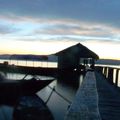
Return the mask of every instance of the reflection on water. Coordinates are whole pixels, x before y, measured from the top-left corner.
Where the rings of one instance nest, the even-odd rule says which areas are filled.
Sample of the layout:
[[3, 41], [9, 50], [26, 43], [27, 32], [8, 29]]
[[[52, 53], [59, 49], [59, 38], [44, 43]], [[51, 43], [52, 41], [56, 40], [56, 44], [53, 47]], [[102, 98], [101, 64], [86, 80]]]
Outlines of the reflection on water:
[[7, 79], [20, 80], [24, 78], [27, 80], [32, 78], [33, 77], [37, 78], [41, 80], [45, 80], [53, 78], [54, 77], [49, 76], [45, 76], [35, 75], [24, 74], [18, 73], [20, 74], [16, 73], [3, 73], [3, 74]]
[[[67, 75], [62, 74], [58, 75], [58, 76], [55, 81], [54, 81], [48, 86], [41, 90], [42, 91], [37, 92], [37, 94], [45, 103], [48, 99], [50, 95], [52, 91], [53, 92], [49, 100], [47, 103], [47, 105], [51, 111], [55, 119], [56, 120], [63, 120], [68, 108], [70, 104], [73, 100], [77, 90], [81, 83], [83, 79], [83, 76], [75, 73], [73, 74], [65, 74]], [[0, 120], [11, 120], [13, 119], [12, 116], [14, 108], [12, 105], [9, 105], [1, 103], [0, 112]], [[17, 74], [7, 73], [6, 76], [7, 78], [12, 79], [19, 79], [19, 80], [26, 76], [24, 75], [26, 74]], [[36, 76], [39, 77], [40, 79], [44, 79], [49, 78], [51, 77], [45, 76]], [[33, 76], [30, 75], [27, 75], [26, 79], [28, 79]], [[55, 90], [53, 91], [52, 88], [54, 88], [55, 86]], [[12, 102], [14, 103], [13, 100]], [[68, 102], [69, 101], [71, 102]]]
[[52, 95], [50, 99], [47, 104], [50, 109], [52, 112], [54, 116], [55, 120], [63, 120], [68, 108], [70, 104], [68, 101], [71, 101], [72, 102], [75, 96], [77, 90], [83, 78], [83, 77], [77, 74], [70, 74], [68, 75], [63, 75], [58, 76], [57, 80], [53, 82], [48, 86], [42, 90], [37, 93], [37, 95], [41, 97], [44, 101], [48, 101], [47, 100], [49, 96], [52, 91], [53, 90], [49, 87], [52, 87], [52, 89], [55, 85], [55, 90]]

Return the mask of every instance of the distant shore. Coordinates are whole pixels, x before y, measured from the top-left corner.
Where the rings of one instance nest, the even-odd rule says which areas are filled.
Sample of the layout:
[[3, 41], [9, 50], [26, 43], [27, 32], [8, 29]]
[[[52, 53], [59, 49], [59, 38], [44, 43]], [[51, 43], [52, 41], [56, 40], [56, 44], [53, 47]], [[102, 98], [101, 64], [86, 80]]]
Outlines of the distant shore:
[[107, 59], [100, 59], [96, 61], [96, 65], [97, 64], [110, 65], [120, 65], [120, 60]]

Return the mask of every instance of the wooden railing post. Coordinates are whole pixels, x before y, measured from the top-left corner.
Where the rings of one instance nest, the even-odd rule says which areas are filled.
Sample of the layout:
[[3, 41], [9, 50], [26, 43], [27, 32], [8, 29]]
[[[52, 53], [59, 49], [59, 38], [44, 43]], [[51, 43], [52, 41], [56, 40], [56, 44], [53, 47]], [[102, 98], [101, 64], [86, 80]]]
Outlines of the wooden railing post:
[[104, 67], [104, 75], [107, 79], [108, 75], [107, 77], [107, 72], [108, 68], [106, 67]]
[[116, 70], [116, 75], [115, 84], [116, 88], [118, 85], [118, 79], [119, 73], [119, 69]]
[[[120, 78], [119, 80], [120, 76], [120, 68], [115, 68], [114, 66], [114, 68], [106, 66], [102, 67], [104, 66], [98, 66], [97, 65], [96, 70], [104, 75], [104, 76], [108, 81], [110, 83], [115, 86], [120, 88], [119, 83], [118, 85]], [[114, 71], [115, 69], [116, 71], [117, 72]]]
[[111, 84], [113, 84], [113, 73], [114, 69], [113, 68], [109, 68], [108, 71], [108, 79]]

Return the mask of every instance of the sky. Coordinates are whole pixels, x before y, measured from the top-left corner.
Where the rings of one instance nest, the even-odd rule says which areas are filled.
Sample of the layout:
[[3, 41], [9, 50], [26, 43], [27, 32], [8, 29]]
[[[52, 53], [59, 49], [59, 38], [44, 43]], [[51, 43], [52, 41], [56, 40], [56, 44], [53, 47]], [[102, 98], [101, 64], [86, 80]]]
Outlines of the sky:
[[63, 49], [76, 44], [80, 43], [84, 45], [94, 52], [99, 55], [100, 58], [115, 59], [120, 59], [120, 16], [119, 11], [120, 13], [120, 0], [0, 0], [0, 54], [32, 54], [43, 55], [55, 53]]

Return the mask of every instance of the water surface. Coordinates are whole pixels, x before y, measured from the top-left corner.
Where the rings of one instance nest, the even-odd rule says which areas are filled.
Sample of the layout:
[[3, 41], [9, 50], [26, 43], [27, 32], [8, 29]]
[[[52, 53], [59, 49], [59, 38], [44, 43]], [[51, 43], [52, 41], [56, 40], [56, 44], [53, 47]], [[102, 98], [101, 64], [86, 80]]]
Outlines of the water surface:
[[[39, 90], [36, 94], [45, 102], [48, 101], [47, 103], [48, 108], [50, 109], [55, 119], [56, 120], [63, 120], [69, 106], [73, 100], [75, 96], [77, 90], [81, 83], [83, 79], [83, 77], [82, 75], [74, 74], [65, 74], [67, 75], [61, 74], [63, 75], [58, 75], [58, 77], [51, 83], [46, 87], [40, 91]], [[15, 107], [4, 104], [1, 104], [0, 111], [1, 118], [0, 120], [12, 120], [13, 118], [12, 113], [13, 115], [14, 108]], [[19, 80], [26, 76], [24, 75], [26, 74], [9, 73], [2, 74], [9, 79]], [[34, 76], [37, 77], [43, 80], [53, 78], [50, 76], [43, 76], [38, 75]], [[27, 75], [26, 79], [29, 79], [33, 77], [32, 75]], [[50, 95], [52, 91], [53, 91], [52, 95], [51, 95], [50, 99], [49, 97]], [[52, 89], [55, 88], [55, 91]], [[12, 93], [9, 95], [12, 96]], [[4, 116], [3, 114], [4, 112]]]

